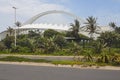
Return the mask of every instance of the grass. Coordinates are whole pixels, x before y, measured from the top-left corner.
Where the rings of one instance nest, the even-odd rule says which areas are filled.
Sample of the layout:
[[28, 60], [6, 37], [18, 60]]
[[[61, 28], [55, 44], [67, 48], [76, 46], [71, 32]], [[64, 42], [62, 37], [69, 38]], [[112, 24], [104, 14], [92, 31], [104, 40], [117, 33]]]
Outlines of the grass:
[[30, 62], [43, 63], [50, 63], [56, 65], [60, 65], [58, 64], [63, 65], [72, 65], [70, 66], [77, 65], [83, 65], [84, 67], [87, 66], [85, 67], [90, 66], [91, 66], [96, 63], [87, 62], [83, 62], [85, 63], [78, 61], [51, 61], [43, 59], [31, 59], [19, 57], [11, 56], [7, 56], [9, 57], [1, 58], [0, 57], [0, 61], [4, 61], [15, 62]]
[[[6, 56], [8, 57], [0, 58], [0, 61], [4, 61], [15, 62], [29, 62], [42, 63], [50, 63], [56, 65], [60, 65], [58, 64], [63, 65], [72, 65], [70, 66], [77, 65], [82, 65], [80, 66], [85, 67], [98, 66], [105, 66], [110, 65], [112, 64], [101, 63], [91, 62], [87, 62], [73, 61], [53, 61], [42, 59], [32, 59], [20, 57], [10, 56]], [[112, 66], [114, 66], [113, 64]]]
[[0, 61], [4, 61], [17, 62], [42, 62], [49, 63], [50, 61], [42, 59], [31, 59], [19, 57], [9, 56], [8, 56], [4, 58], [0, 58]]

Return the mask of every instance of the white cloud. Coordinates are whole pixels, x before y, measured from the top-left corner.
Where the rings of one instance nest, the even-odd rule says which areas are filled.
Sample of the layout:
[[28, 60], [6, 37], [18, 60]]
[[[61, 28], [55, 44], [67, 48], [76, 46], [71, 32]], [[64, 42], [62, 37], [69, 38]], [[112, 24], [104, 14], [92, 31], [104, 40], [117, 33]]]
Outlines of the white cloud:
[[54, 1], [63, 3], [67, 3], [71, 0], [54, 0]]
[[[20, 0], [18, 1], [14, 1], [16, 2], [11, 1], [12, 3], [11, 4], [16, 6], [17, 7], [18, 7], [19, 14], [26, 15], [26, 16], [33, 15], [37, 14], [38, 13], [50, 10], [68, 10], [63, 6], [58, 4], [46, 3], [44, 1], [40, 0], [28, 0], [30, 1], [26, 0]], [[13, 3], [15, 4], [12, 4]]]
[[47, 3], [46, 3], [42, 0], [28, 0], [30, 1], [26, 0], [1, 0], [0, 3], [0, 13], [3, 13], [8, 14], [9, 13], [13, 13], [13, 11], [12, 6], [16, 6], [18, 8], [17, 13], [21, 15], [28, 16], [34, 15], [39, 13], [42, 12], [50, 10], [67, 10], [68, 12], [68, 10], [65, 6], [57, 4]]

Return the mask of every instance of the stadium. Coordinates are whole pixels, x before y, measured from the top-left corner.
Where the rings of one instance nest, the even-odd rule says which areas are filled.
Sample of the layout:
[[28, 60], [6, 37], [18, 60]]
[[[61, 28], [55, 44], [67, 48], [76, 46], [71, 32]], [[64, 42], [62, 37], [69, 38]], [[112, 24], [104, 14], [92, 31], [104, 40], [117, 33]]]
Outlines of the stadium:
[[[37, 24], [39, 23], [35, 24], [34, 23], [35, 21], [43, 16], [50, 14], [54, 14], [58, 13], [61, 14], [65, 14], [73, 18], [75, 19], [73, 20], [77, 19], [82, 25], [85, 21], [84, 20], [73, 14], [65, 11], [61, 11], [53, 10], [52, 11], [48, 11], [40, 13], [39, 14], [34, 16], [27, 21], [23, 23], [20, 27], [15, 27], [14, 25], [13, 29], [16, 29], [17, 32], [19, 29], [19, 33], [22, 34], [26, 34], [30, 31], [33, 30], [31, 31], [36, 31], [43, 32], [48, 29], [51, 29], [56, 30], [61, 32], [62, 31], [69, 31], [70, 27], [71, 28], [70, 24], [62, 25], [64, 24], [51, 24], [43, 23]], [[6, 31], [1, 32], [0, 35], [0, 41], [5, 38], [8, 33], [7, 29]], [[111, 30], [109, 28], [105, 27], [103, 28], [102, 26], [102, 31], [107, 30]], [[88, 36], [88, 33], [83, 31], [79, 32], [81, 33]]]

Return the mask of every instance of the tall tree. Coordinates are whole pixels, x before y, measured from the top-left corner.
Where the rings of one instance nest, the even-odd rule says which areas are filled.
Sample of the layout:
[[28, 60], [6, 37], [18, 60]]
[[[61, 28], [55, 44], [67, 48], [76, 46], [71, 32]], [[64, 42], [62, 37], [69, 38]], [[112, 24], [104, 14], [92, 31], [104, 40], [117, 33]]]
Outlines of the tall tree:
[[14, 29], [9, 26], [7, 29], [8, 35], [11, 36], [14, 34]]
[[115, 22], [110, 22], [109, 25], [112, 29], [113, 28], [116, 33], [120, 34], [120, 27], [117, 26]]
[[112, 45], [116, 40], [117, 42], [117, 35], [113, 32], [106, 32], [108, 31], [105, 32], [100, 34], [99, 40], [101, 41], [101, 44], [105, 45], [102, 47], [109, 47], [109, 52], [110, 54], [110, 49], [112, 46]]
[[73, 37], [78, 38], [79, 38], [79, 33], [80, 27], [80, 23], [77, 19], [73, 22], [75, 23], [71, 23], [72, 28], [69, 29], [73, 32], [72, 33]]
[[117, 27], [115, 22], [111, 22], [110, 21], [109, 26], [115, 30], [116, 28]]
[[85, 31], [89, 32], [90, 36], [90, 38], [93, 38], [94, 33], [98, 34], [98, 32], [100, 29], [100, 28], [97, 23], [97, 18], [95, 18], [92, 16], [88, 17], [86, 20], [88, 21], [84, 24], [86, 24], [85, 27]]
[[18, 32], [17, 32], [19, 36], [19, 26], [20, 28], [22, 24], [18, 21], [14, 24], [18, 27]]

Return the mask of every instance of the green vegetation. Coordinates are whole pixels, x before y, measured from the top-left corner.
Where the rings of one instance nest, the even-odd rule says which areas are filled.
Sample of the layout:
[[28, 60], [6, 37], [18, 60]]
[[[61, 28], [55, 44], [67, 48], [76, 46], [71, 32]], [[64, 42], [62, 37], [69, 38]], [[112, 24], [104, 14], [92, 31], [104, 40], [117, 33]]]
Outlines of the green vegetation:
[[[58, 61], [52, 61], [54, 60], [50, 61], [52, 60], [38, 59], [33, 59], [25, 58], [21, 57], [9, 56], [2, 58], [0, 58], [0, 61], [4, 61], [15, 62], [28, 62], [43, 63], [49, 63], [57, 65], [61, 64], [59, 65], [72, 65], [70, 66], [76, 65], [80, 65], [84, 67], [88, 67], [89, 65], [89, 67], [94, 66], [104, 66], [109, 65], [116, 66], [120, 65], [120, 59], [118, 62], [117, 59], [118, 61], [118, 56], [112, 57], [110, 61], [108, 61], [108, 57], [106, 55], [101, 57], [100, 56], [97, 60], [96, 58], [96, 61], [88, 61], [88, 58], [83, 58], [79, 61], [66, 61], [62, 60]], [[85, 61], [82, 61], [83, 60]]]
[[50, 61], [42, 59], [31, 59], [19, 57], [9, 56], [8, 57], [2, 58], [0, 58], [0, 61], [4, 61], [17, 62], [42, 62], [46, 63], [50, 62]]
[[[89, 62], [93, 64], [107, 64], [116, 65], [120, 65], [120, 27], [116, 26], [117, 25], [113, 22], [109, 23], [109, 26], [113, 28], [113, 31], [107, 31], [100, 33], [100, 26], [97, 25], [97, 19], [93, 17], [89, 17], [88, 16], [87, 21], [84, 26], [81, 26], [78, 20], [75, 20], [71, 25], [72, 28], [67, 32], [60, 32], [53, 30], [49, 29], [43, 32], [43, 33], [38, 30], [33, 31], [29, 31], [29, 33], [27, 34], [21, 34], [17, 35], [17, 45], [15, 48], [14, 43], [14, 31], [13, 29], [9, 27], [8, 30], [8, 34], [5, 39], [0, 42], [0, 54], [22, 54], [42, 55], [52, 55], [67, 56], [71, 55], [75, 57], [73, 58], [76, 58], [76, 56], [84, 56], [84, 58], [83, 59], [74, 59], [78, 62], [77, 63], [73, 61], [73, 62], [68, 61], [62, 62], [57, 61], [62, 64], [67, 64], [65, 63], [74, 64], [89, 63]], [[88, 37], [84, 35], [79, 33], [81, 30], [84, 31], [89, 32], [90, 36], [91, 37]], [[99, 34], [100, 36], [96, 39], [94, 39], [94, 34]], [[20, 26], [20, 23], [15, 24], [19, 26]], [[55, 60], [54, 64], [58, 63]], [[9, 59], [8, 61], [10, 61]], [[30, 61], [29, 59], [28, 61]]]

